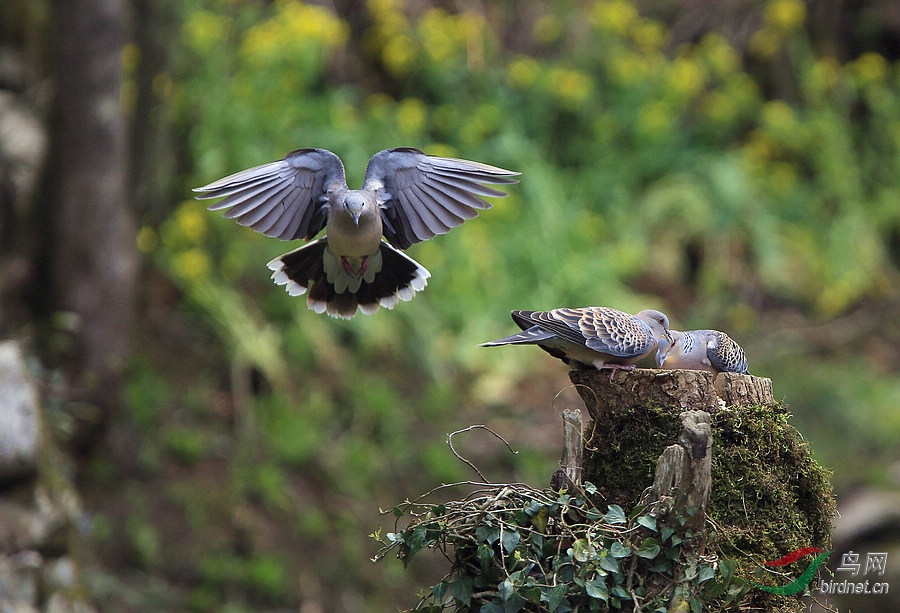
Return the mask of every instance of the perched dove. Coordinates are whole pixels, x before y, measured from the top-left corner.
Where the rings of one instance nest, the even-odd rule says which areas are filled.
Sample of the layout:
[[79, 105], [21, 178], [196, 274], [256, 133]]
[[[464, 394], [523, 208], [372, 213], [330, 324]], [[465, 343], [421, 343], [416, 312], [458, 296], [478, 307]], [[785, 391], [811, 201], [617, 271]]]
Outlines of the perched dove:
[[198, 199], [226, 198], [208, 208], [212, 210], [229, 209], [225, 216], [266, 235], [284, 240], [312, 239], [325, 227], [327, 234], [268, 263], [274, 281], [294, 296], [308, 292], [307, 303], [312, 311], [349, 319], [359, 310], [370, 315], [381, 306], [392, 308], [401, 300], [409, 300], [426, 286], [430, 272], [399, 250], [446, 232], [491, 206], [479, 196], [502, 197], [508, 194], [482, 184], [513, 184], [518, 173], [476, 162], [428, 155], [417, 149], [405, 147], [383, 150], [369, 159], [361, 190], [351, 190], [347, 186], [343, 164], [336, 154], [323, 149], [297, 149], [284, 159], [245, 170], [196, 189]]
[[672, 343], [667, 339], [659, 339], [656, 361], [658, 367], [669, 369], [685, 369], [709, 371], [714, 373], [731, 372], [749, 374], [747, 358], [742, 348], [725, 333], [715, 330], [694, 330], [685, 332], [670, 330]]
[[606, 368], [631, 370], [638, 361], [658, 348], [659, 339], [672, 340], [668, 331], [668, 318], [661, 312], [654, 310], [644, 310], [634, 316], [609, 307], [586, 307], [582, 308], [560, 308], [542, 312], [519, 310], [512, 311], [510, 315], [523, 332], [480, 345], [485, 347], [513, 344], [534, 344], [573, 367], [592, 366], [598, 369]]

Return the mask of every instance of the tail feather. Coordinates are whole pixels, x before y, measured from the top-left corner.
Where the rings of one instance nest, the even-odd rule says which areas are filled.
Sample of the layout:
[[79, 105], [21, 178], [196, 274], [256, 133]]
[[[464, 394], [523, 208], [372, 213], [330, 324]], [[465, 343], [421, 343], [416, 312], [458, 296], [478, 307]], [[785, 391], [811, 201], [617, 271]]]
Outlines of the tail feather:
[[499, 339], [481, 344], [480, 346], [486, 347], [507, 345], [514, 344], [537, 344], [545, 340], [553, 338], [554, 334], [543, 329], [539, 326], [532, 326], [522, 332]]
[[382, 307], [391, 309], [401, 301], [411, 300], [416, 293], [426, 287], [430, 273], [414, 260], [382, 241], [380, 246], [382, 263], [381, 268], [371, 281], [362, 280], [356, 291], [345, 290], [337, 291], [334, 284], [328, 280], [323, 262], [326, 255], [327, 237], [323, 237], [270, 261], [268, 266], [273, 272], [272, 278], [277, 285], [285, 285], [288, 293], [297, 296], [308, 292], [307, 303], [309, 308], [318, 313], [326, 313], [331, 316], [346, 319], [352, 318], [358, 310], [365, 314], [372, 314]]

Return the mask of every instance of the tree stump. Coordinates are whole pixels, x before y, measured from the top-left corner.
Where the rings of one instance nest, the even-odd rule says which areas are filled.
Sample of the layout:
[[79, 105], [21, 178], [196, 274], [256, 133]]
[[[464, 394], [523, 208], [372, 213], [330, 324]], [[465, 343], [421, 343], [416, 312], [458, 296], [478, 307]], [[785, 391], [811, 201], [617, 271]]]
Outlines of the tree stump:
[[[736, 575], [761, 584], [787, 583], [784, 577], [763, 576], [762, 562], [776, 559], [807, 545], [830, 549], [832, 520], [837, 513], [829, 473], [813, 460], [808, 444], [788, 421], [790, 415], [782, 404], [774, 399], [771, 380], [749, 375], [682, 370], [599, 371], [584, 368], [569, 373], [593, 420], [585, 429], [583, 480], [596, 486], [598, 504], [616, 504], [627, 510], [644, 506], [664, 524], [677, 520], [690, 531], [695, 554], [714, 553], [737, 563]], [[753, 587], [745, 598], [744, 608], [783, 612], [804, 610], [800, 597], [777, 596]]]

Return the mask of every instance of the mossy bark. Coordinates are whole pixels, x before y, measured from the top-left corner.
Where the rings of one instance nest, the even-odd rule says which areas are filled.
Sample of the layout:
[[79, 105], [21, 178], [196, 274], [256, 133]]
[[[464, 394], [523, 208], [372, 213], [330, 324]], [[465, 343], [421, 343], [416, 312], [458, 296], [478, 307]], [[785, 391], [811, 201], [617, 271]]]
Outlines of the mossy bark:
[[[832, 520], [837, 512], [829, 472], [815, 462], [808, 444], [788, 421], [790, 416], [783, 404], [774, 399], [770, 379], [732, 373], [715, 374], [700, 371], [668, 370], [601, 371], [586, 369], [569, 373], [594, 421], [586, 429], [583, 478], [597, 487], [598, 502], [630, 509], [647, 502], [644, 492], [653, 485], [658, 457], [683, 437], [686, 425], [680, 416], [687, 411], [707, 412], [712, 436], [711, 487], [704, 515], [715, 528], [706, 534], [702, 548], [738, 562], [736, 574], [756, 583], [779, 585], [802, 573], [804, 559], [784, 569], [787, 578], [761, 574], [762, 561], [777, 559], [798, 548], [812, 546], [830, 549]], [[753, 587], [741, 607], [783, 612], [804, 610], [800, 597], [777, 596]]]

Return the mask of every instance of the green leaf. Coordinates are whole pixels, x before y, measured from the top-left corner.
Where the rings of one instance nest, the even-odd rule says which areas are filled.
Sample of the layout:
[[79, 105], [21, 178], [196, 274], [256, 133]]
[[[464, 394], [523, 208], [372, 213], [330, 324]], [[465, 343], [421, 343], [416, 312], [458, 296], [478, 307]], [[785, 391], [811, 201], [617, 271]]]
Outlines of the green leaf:
[[589, 597], [601, 600], [607, 603], [609, 592], [604, 580], [600, 579], [593, 579], [585, 583], [585, 588], [586, 592]]
[[503, 548], [508, 554], [514, 551], [520, 540], [520, 536], [517, 530], [504, 530], [501, 534]]
[[543, 536], [538, 533], [532, 533], [529, 538], [530, 543], [532, 551], [539, 557], [543, 557]]
[[505, 602], [515, 594], [515, 588], [508, 577], [504, 581], [499, 584], [498, 589], [501, 599]]
[[596, 548], [583, 538], [579, 538], [573, 544], [571, 550], [573, 559], [579, 562], [586, 562], [590, 557], [596, 553]]
[[731, 559], [724, 559], [719, 561], [719, 570], [721, 574], [723, 579], [727, 584], [730, 580], [733, 575], [736, 565], [736, 561]]
[[485, 570], [491, 565], [494, 554], [493, 548], [489, 545], [485, 543], [482, 543], [478, 545], [477, 556], [483, 570]]
[[646, 559], [653, 559], [660, 553], [660, 545], [655, 539], [651, 538], [645, 539], [636, 553], [640, 557]]
[[488, 603], [481, 606], [479, 613], [504, 613], [504, 607], [499, 603], [495, 601], [492, 601]]
[[591, 495], [592, 495], [596, 494], [597, 490], [597, 488], [593, 483], [586, 481], [583, 483], [583, 487], [584, 491]]
[[631, 595], [622, 587], [616, 584], [610, 591], [611, 595], [624, 600], [631, 600]]
[[663, 542], [666, 542], [675, 532], [674, 528], [666, 526], [661, 529], [661, 538]]
[[600, 558], [599, 564], [601, 568], [607, 571], [619, 574], [621, 574], [621, 570], [620, 565], [617, 559], [611, 556], [605, 556]]
[[495, 543], [500, 538], [500, 528], [482, 524], [477, 527], [475, 532], [477, 540], [480, 542], [485, 542], [489, 544]]
[[612, 504], [614, 505], [609, 505], [607, 514], [605, 516], [605, 521], [610, 524], [614, 525], [626, 523], [627, 519], [626, 515], [621, 507], [618, 505]]
[[594, 508], [589, 508], [586, 513], [586, 518], [590, 521], [595, 521], [603, 517], [603, 514], [598, 510]]
[[430, 588], [435, 599], [439, 604], [443, 601], [448, 589], [449, 583], [445, 580], [444, 580]]
[[459, 601], [466, 606], [470, 605], [473, 595], [473, 581], [472, 577], [466, 576], [460, 576], [449, 583], [449, 589], [451, 596]]
[[698, 579], [698, 583], [702, 583], [714, 577], [716, 573], [715, 567], [708, 565], [702, 565], [699, 572]]
[[399, 506], [395, 506], [392, 510], [394, 516], [398, 518], [403, 516], [404, 512]]
[[562, 603], [566, 600], [565, 597], [568, 591], [568, 586], [564, 583], [562, 583], [552, 587], [546, 587], [541, 589], [541, 600], [547, 603], [547, 607], [551, 613], [555, 613]]
[[616, 558], [623, 558], [628, 556], [633, 552], [629, 548], [624, 546], [620, 543], [618, 541], [614, 541], [610, 547], [609, 551], [612, 556]]
[[699, 598], [695, 597], [690, 600], [691, 613], [702, 613], [703, 607], [702, 601]]
[[656, 518], [648, 515], [643, 515], [637, 519], [637, 523], [653, 531], [657, 531], [657, 522]]

